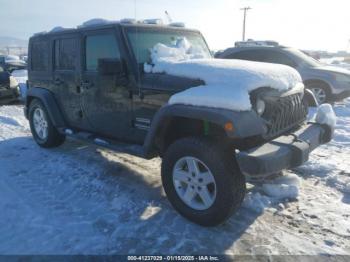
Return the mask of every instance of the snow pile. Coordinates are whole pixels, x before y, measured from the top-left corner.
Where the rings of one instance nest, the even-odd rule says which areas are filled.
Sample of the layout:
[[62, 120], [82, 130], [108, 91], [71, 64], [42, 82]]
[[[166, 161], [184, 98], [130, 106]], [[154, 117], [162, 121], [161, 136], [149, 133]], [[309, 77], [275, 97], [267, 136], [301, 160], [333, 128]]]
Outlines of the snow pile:
[[289, 199], [293, 199], [297, 198], [298, 194], [299, 194], [300, 178], [294, 174], [289, 174], [277, 178], [269, 182], [270, 183], [263, 184], [262, 188], [263, 190], [268, 196], [273, 197], [279, 199], [283, 199], [287, 198]]
[[272, 206], [287, 200], [295, 199], [299, 196], [300, 179], [297, 175], [289, 173], [283, 175], [273, 179], [267, 181], [260, 186], [256, 185], [253, 191], [248, 193], [245, 197], [243, 202], [243, 206], [255, 212], [259, 213], [263, 213], [265, 209]]
[[5, 61], [6, 63], [15, 61], [19, 61], [21, 60], [19, 56], [15, 55], [8, 55], [5, 57]]
[[344, 177], [337, 175], [331, 175], [331, 176], [327, 178], [327, 184], [337, 189], [341, 192], [346, 193], [350, 193], [350, 178], [348, 177]]
[[323, 104], [318, 107], [316, 118], [316, 122], [320, 124], [324, 124], [334, 128], [336, 124], [336, 116], [331, 105], [329, 104]]
[[263, 213], [263, 212], [267, 206], [268, 208], [272, 203], [270, 198], [258, 192], [252, 193], [254, 192], [250, 192], [248, 193], [247, 193], [242, 204], [242, 206], [258, 213]]
[[250, 92], [261, 87], [269, 87], [279, 90], [287, 90], [302, 85], [302, 81], [298, 72], [293, 68], [283, 65], [238, 60], [220, 59], [209, 58], [203, 50], [194, 47], [184, 38], [176, 43], [174, 46], [169, 46], [159, 43], [154, 46], [151, 50], [152, 65], [146, 63], [143, 70], [147, 73], [167, 73], [167, 74], [203, 80], [205, 82], [205, 86], [194, 87], [174, 95], [169, 99], [169, 104], [184, 104], [228, 109], [242, 111], [249, 110], [252, 108], [249, 95]]
[[109, 20], [101, 18], [95, 18], [88, 20], [81, 24], [82, 25], [77, 26], [77, 28], [84, 28], [94, 26], [96, 26], [110, 24], [118, 22], [118, 21]]
[[267, 208], [277, 204], [282, 201], [287, 200], [295, 199], [299, 196], [300, 179], [296, 174], [287, 173], [283, 175], [273, 179], [267, 181], [260, 186], [255, 187], [256, 192], [249, 192], [245, 197], [243, 204], [243, 206], [256, 212], [261, 213]]
[[52, 28], [50, 32], [51, 33], [61, 32], [64, 31], [73, 29], [75, 28], [66, 28], [59, 26], [55, 26], [57, 27]]

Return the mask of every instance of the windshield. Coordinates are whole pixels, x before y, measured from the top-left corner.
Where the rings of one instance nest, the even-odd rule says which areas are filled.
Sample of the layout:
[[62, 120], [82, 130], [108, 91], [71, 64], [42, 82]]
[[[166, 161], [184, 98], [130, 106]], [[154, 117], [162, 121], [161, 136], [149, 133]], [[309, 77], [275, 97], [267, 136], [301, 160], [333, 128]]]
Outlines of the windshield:
[[174, 46], [180, 40], [186, 38], [195, 49], [201, 50], [204, 55], [204, 58], [210, 58], [211, 54], [203, 38], [200, 34], [196, 32], [182, 31], [169, 30], [169, 31], [137, 29], [138, 30], [128, 30], [127, 34], [132, 47], [134, 53], [138, 63], [143, 63], [150, 62], [150, 49], [154, 47], [156, 44], [161, 43], [168, 46]]
[[292, 48], [288, 48], [285, 50], [287, 50], [292, 54], [298, 58], [304, 65], [309, 65], [307, 66], [316, 67], [321, 66], [322, 64], [321, 62], [315, 59], [308, 55], [297, 49]]

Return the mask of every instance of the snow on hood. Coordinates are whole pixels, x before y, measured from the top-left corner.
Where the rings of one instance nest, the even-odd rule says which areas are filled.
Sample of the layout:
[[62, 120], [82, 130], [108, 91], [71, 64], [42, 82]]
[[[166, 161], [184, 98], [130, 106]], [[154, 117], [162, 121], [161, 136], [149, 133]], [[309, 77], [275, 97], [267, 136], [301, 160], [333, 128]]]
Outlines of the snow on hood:
[[190, 105], [229, 109], [239, 111], [246, 111], [252, 108], [249, 95], [250, 92], [261, 87], [269, 87], [279, 90], [287, 90], [302, 84], [302, 80], [298, 72], [294, 69], [284, 65], [238, 60], [220, 59], [206, 58], [205, 52], [199, 49], [194, 48], [186, 39], [181, 39], [175, 46], [169, 46], [159, 43], [154, 46], [151, 50], [151, 54], [152, 64], [144, 64], [144, 71], [147, 73], [165, 73], [173, 75], [203, 80], [206, 85], [190, 88], [174, 95], [169, 99], [169, 104], [186, 104]]

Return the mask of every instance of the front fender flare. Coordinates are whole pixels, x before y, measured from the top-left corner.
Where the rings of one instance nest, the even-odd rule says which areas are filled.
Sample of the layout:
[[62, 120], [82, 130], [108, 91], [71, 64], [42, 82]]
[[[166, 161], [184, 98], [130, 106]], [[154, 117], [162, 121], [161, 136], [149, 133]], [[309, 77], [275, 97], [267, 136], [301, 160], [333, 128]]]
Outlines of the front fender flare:
[[198, 106], [182, 105], [178, 104], [172, 105], [167, 104], [158, 110], [153, 119], [152, 124], [144, 142], [144, 150], [146, 158], [151, 158], [157, 155], [157, 150], [155, 147], [155, 140], [162, 129], [166, 128], [167, 124], [172, 117], [181, 117], [205, 121], [224, 127], [225, 123], [230, 122], [232, 123], [234, 127], [232, 131], [225, 131], [228, 138], [245, 138], [264, 134], [267, 130], [266, 126], [261, 118], [253, 111], [234, 111], [225, 109], [211, 108]]

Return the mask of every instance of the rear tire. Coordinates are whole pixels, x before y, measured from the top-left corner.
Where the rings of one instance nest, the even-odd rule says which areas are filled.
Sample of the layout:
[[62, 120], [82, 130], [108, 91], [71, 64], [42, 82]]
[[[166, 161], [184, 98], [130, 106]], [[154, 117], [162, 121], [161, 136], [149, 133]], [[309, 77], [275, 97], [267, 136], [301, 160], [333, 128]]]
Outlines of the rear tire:
[[[239, 208], [244, 198], [246, 187], [244, 175], [241, 173], [234, 158], [234, 151], [230, 152], [215, 142], [205, 138], [190, 137], [180, 139], [174, 142], [168, 149], [163, 157], [162, 168], [162, 180], [164, 189], [170, 202], [173, 206], [181, 215], [195, 223], [205, 226], [215, 226], [224, 222]], [[198, 170], [195, 172], [191, 171]]]
[[56, 147], [62, 144], [65, 140], [65, 136], [59, 133], [55, 127], [54, 127], [45, 107], [41, 101], [35, 98], [30, 104], [29, 109], [29, 120], [31, 132], [36, 143], [40, 146], [45, 148], [49, 148]]

